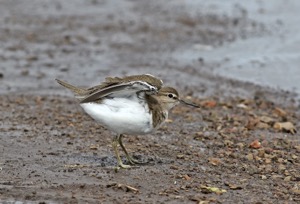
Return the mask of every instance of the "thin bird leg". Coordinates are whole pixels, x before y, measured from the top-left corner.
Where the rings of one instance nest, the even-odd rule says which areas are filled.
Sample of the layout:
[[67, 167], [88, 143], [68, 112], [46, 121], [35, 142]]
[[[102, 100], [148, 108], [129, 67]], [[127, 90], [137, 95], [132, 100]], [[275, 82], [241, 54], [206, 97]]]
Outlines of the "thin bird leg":
[[132, 168], [130, 167], [132, 166], [123, 164], [122, 159], [121, 161], [120, 155], [118, 150], [118, 146], [121, 135], [118, 135], [114, 137], [112, 142], [112, 146], [114, 150], [117, 160], [118, 164], [118, 167], [126, 169], [127, 168]]
[[124, 152], [129, 163], [133, 165], [134, 164], [144, 164], [148, 162], [141, 162], [131, 157], [128, 153], [124, 145], [123, 144], [122, 139], [123, 135], [121, 134], [118, 139], [120, 145]]

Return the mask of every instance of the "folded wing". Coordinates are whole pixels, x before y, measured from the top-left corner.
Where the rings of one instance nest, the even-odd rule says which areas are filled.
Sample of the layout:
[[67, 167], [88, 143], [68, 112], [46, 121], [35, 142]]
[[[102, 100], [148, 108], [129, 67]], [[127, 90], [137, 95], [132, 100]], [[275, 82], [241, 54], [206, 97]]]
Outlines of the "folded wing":
[[84, 103], [93, 102], [103, 99], [103, 98], [108, 96], [113, 97], [129, 97], [132, 95], [142, 91], [147, 93], [148, 94], [155, 94], [158, 92], [158, 88], [149, 84], [149, 83], [142, 81], [131, 81], [125, 83], [117, 84], [102, 88], [92, 93], [81, 100], [80, 103]]

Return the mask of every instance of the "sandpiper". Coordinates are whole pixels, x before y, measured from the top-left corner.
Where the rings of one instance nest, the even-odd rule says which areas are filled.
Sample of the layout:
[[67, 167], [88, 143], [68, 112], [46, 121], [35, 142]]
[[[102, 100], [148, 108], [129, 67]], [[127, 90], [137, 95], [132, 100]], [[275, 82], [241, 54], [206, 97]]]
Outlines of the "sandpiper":
[[108, 77], [102, 84], [89, 88], [79, 88], [60, 80], [56, 79], [59, 84], [71, 90], [80, 101], [80, 105], [88, 115], [108, 129], [118, 134], [113, 139], [112, 144], [118, 163], [118, 168], [129, 168], [132, 166], [123, 164], [118, 149], [119, 144], [124, 152], [128, 162], [132, 165], [141, 163], [130, 156], [122, 142], [122, 138], [123, 134], [129, 134], [133, 135], [142, 134], [147, 134], [156, 130], [163, 124], [168, 117], [169, 110], [179, 103], [183, 103], [191, 106], [198, 107], [198, 106], [180, 99], [177, 90], [171, 87], [163, 87], [163, 81], [149, 74], [145, 74], [143, 75], [139, 75], [127, 76], [122, 78], [118, 77]]

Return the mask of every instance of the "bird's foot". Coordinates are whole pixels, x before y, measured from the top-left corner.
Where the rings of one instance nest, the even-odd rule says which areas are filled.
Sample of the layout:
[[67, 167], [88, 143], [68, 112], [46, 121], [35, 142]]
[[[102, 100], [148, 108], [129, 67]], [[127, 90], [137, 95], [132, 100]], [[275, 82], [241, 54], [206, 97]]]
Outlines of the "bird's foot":
[[138, 168], [138, 166], [134, 166], [128, 165], [121, 163], [119, 163], [118, 166], [115, 167], [115, 170], [116, 172], [121, 169], [127, 169]]
[[128, 155], [127, 154], [127, 159], [129, 163], [133, 165], [137, 164], [140, 165], [144, 165], [149, 163], [149, 161], [143, 162], [144, 161], [139, 161], [135, 159]]

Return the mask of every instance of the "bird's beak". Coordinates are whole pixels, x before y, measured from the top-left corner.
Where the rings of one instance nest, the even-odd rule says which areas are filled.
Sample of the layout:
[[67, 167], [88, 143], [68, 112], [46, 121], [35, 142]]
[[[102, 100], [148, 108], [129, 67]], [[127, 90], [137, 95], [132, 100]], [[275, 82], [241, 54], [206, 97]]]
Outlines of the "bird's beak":
[[190, 102], [185, 101], [181, 99], [179, 99], [179, 102], [183, 104], [191, 106], [197, 108], [201, 108], [199, 106]]

